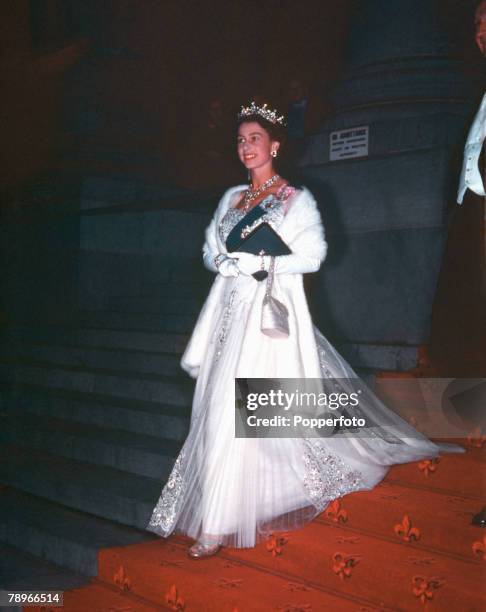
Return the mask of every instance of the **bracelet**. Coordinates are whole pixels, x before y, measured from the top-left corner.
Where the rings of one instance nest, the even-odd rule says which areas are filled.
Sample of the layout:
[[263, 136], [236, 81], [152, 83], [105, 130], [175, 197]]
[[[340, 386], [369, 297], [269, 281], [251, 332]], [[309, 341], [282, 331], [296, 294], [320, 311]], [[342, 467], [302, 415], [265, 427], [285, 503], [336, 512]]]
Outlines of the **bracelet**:
[[215, 256], [213, 260], [215, 265], [218, 270], [220, 266], [227, 258], [227, 257], [225, 254], [219, 253], [219, 254]]

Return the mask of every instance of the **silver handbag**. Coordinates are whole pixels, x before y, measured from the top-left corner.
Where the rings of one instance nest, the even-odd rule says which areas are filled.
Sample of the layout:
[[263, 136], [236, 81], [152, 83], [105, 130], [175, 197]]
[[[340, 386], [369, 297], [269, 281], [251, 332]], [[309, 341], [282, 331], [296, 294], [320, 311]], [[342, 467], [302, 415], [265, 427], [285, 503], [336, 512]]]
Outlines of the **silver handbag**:
[[275, 257], [271, 257], [268, 275], [267, 277], [265, 294], [262, 305], [261, 324], [261, 330], [263, 334], [275, 339], [280, 338], [280, 339], [287, 338], [289, 335], [288, 310], [284, 304], [271, 295], [273, 286]]

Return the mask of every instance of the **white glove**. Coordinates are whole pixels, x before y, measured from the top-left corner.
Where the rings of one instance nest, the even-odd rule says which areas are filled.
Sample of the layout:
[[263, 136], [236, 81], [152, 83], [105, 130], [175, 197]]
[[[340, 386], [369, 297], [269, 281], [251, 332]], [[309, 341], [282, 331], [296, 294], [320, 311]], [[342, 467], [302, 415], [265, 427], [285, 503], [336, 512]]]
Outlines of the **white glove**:
[[[292, 253], [292, 254], [275, 257], [275, 265], [274, 274], [289, 273], [300, 273], [315, 272], [320, 268], [321, 260], [317, 258]], [[235, 252], [231, 255], [238, 259], [237, 265], [240, 272], [246, 275], [250, 275], [262, 269], [262, 257], [244, 252]], [[270, 264], [270, 255], [263, 256], [264, 269], [268, 272]]]
[[[262, 258], [259, 256], [244, 252], [233, 252], [231, 256], [236, 259], [239, 272], [248, 276], [252, 275], [252, 274], [261, 269]], [[268, 263], [267, 268], [268, 270]]]
[[238, 265], [236, 260], [230, 257], [228, 257], [222, 261], [218, 268], [220, 274], [225, 277], [238, 277], [239, 273]]
[[218, 269], [215, 263], [214, 258], [214, 257], [210, 251], [206, 246], [206, 244], [205, 243], [203, 250], [203, 262], [205, 267], [209, 270], [213, 272], [218, 272]]
[[239, 275], [239, 271], [237, 267], [237, 263], [235, 259], [231, 258], [225, 254], [218, 254], [215, 258], [209, 249], [205, 245], [203, 249], [203, 260], [205, 267], [209, 270], [217, 273], [221, 273], [221, 275], [226, 277], [231, 276], [235, 277]]
[[[314, 257], [300, 255], [296, 253], [293, 253], [288, 255], [278, 256], [275, 259], [275, 268], [274, 270], [275, 274], [290, 273], [307, 273], [316, 272], [320, 267], [321, 263], [321, 259]], [[266, 269], [268, 269], [268, 265], [266, 265]]]

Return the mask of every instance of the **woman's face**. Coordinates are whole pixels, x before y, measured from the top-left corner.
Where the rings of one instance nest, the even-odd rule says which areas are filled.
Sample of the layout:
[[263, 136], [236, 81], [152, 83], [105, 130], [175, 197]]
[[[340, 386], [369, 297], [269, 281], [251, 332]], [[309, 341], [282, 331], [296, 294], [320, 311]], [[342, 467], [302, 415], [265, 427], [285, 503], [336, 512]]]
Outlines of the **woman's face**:
[[277, 141], [272, 141], [268, 132], [257, 122], [244, 122], [239, 126], [237, 140], [237, 149], [239, 158], [248, 170], [252, 170], [265, 167], [267, 165], [271, 168], [273, 164], [273, 158], [271, 155], [272, 150], [278, 150], [279, 144]]

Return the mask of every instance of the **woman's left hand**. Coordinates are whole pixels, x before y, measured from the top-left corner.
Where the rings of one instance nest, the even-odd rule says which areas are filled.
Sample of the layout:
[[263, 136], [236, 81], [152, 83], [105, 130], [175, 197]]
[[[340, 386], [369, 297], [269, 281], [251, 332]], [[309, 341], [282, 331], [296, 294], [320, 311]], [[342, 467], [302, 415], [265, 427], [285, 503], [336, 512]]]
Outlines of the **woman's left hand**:
[[249, 276], [261, 269], [262, 258], [259, 256], [244, 252], [233, 252], [230, 257], [237, 259], [237, 265], [240, 272], [241, 273]]

